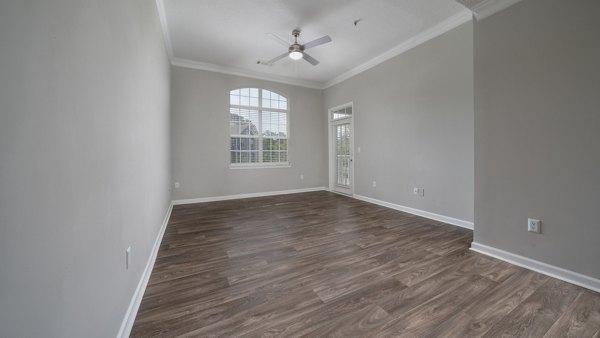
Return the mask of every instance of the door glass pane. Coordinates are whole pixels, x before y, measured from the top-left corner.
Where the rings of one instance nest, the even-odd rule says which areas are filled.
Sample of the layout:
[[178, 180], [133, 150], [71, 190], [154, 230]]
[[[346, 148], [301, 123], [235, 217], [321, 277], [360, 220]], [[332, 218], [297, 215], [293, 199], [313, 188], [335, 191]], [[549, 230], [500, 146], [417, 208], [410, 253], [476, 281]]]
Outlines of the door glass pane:
[[350, 185], [350, 137], [350, 123], [343, 124], [335, 126], [335, 140], [336, 162], [336, 183], [338, 186], [349, 187]]

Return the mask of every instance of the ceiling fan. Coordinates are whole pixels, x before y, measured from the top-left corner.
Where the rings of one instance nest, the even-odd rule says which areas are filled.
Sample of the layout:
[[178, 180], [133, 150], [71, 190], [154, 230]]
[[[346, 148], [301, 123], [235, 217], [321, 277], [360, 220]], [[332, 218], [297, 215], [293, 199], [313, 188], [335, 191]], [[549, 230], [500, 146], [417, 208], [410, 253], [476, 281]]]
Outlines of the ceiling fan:
[[303, 45], [298, 43], [298, 38], [300, 34], [300, 29], [296, 29], [291, 32], [294, 37], [294, 43], [290, 45], [287, 52], [268, 61], [257, 61], [257, 63], [262, 65], [271, 66], [276, 62], [288, 56], [294, 60], [298, 60], [303, 59], [315, 66], [320, 62], [305, 52], [305, 50], [327, 43], [332, 41], [331, 37], [327, 35], [317, 39], [309, 42]]

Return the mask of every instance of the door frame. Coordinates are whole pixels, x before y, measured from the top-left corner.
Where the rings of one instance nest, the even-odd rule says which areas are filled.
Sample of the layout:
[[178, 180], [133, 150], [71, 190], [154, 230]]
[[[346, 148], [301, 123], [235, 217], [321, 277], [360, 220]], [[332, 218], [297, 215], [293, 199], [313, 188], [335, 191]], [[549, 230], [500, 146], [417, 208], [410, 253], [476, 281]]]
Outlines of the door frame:
[[[328, 160], [329, 182], [329, 190], [332, 192], [339, 193], [347, 195], [354, 196], [355, 183], [354, 180], [355, 175], [354, 164], [354, 138], [355, 132], [354, 123], [355, 111], [353, 102], [351, 100], [350, 102], [330, 108], [327, 110], [328, 132]], [[349, 172], [350, 170], [350, 186], [349, 193], [338, 191], [336, 189], [336, 176], [334, 154], [335, 154], [333, 137], [334, 137], [333, 129], [335, 125], [341, 122], [347, 122], [350, 121], [350, 159], [351, 157]], [[333, 121], [332, 112], [347, 107], [352, 107], [352, 116]]]

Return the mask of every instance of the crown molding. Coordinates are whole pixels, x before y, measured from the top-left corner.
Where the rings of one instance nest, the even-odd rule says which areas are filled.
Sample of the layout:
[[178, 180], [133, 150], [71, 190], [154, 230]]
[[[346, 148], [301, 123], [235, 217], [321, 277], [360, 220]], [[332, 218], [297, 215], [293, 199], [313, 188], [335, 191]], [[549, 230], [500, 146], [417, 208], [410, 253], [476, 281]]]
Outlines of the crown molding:
[[323, 83], [312, 81], [307, 81], [286, 77], [266, 74], [258, 72], [250, 71], [238, 68], [213, 64], [175, 57], [169, 30], [164, 0], [155, 0], [158, 14], [162, 30], [164, 41], [169, 58], [172, 65], [182, 67], [209, 71], [226, 74], [246, 77], [263, 80], [276, 82], [317, 89], [324, 89]]
[[411, 38], [399, 45], [383, 53], [360, 65], [330, 80], [325, 83], [325, 89], [346, 80], [380, 64], [413, 48], [419, 45], [467, 22], [472, 19], [471, 11], [465, 9], [459, 13], [426, 30]]
[[162, 30], [165, 45], [169, 59], [172, 60], [174, 55], [173, 52], [172, 42], [171, 41], [170, 36], [164, 3], [164, 0], [156, 0], [157, 11], [159, 18], [160, 23]]
[[483, 0], [482, 2], [478, 3], [470, 8], [474, 15], [477, 20], [482, 20], [507, 8], [523, 0]]
[[322, 90], [324, 88], [323, 84], [319, 82], [302, 80], [286, 77], [266, 74], [233, 67], [195, 61], [174, 57], [170, 60], [172, 65], [182, 67], [208, 71], [256, 79], [281, 83]]
[[[164, 39], [168, 55], [172, 65], [187, 68], [214, 72], [263, 80], [310, 88], [323, 90], [359, 74], [377, 65], [403, 53], [458, 26], [472, 20], [472, 15], [471, 11], [466, 9], [459, 13], [426, 30], [395, 47], [344, 73], [341, 74], [329, 80], [324, 83], [316, 81], [309, 81], [283, 76], [274, 75], [228, 66], [214, 64], [175, 57], [174, 54], [165, 9], [164, 0], [155, 0], [162, 29]], [[503, 1], [515, 3], [521, 0], [503, 0]], [[486, 2], [492, 2], [497, 0], [486, 0]]]

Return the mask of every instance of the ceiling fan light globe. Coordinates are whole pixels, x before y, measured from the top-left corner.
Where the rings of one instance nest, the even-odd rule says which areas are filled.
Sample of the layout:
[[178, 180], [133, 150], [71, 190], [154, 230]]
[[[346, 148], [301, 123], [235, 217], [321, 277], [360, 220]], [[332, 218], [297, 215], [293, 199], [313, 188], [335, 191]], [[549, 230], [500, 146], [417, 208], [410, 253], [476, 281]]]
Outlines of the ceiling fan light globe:
[[289, 57], [293, 60], [298, 60], [302, 59], [303, 55], [301, 52], [297, 51], [293, 51], [289, 53]]

